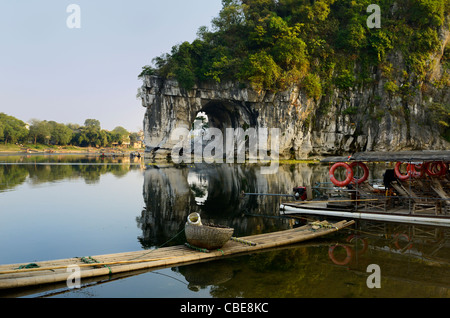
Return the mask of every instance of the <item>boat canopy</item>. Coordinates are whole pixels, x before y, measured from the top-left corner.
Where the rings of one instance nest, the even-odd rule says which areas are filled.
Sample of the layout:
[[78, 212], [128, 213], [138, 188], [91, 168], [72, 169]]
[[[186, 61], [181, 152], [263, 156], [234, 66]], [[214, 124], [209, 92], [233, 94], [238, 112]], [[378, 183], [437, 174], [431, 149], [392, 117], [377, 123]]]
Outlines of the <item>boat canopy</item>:
[[421, 151], [410, 151], [388, 152], [359, 152], [354, 154], [350, 156], [332, 157], [325, 158], [320, 162], [349, 162], [354, 161], [377, 162], [410, 162], [421, 161], [419, 162], [428, 161], [450, 161], [450, 150], [425, 150]]

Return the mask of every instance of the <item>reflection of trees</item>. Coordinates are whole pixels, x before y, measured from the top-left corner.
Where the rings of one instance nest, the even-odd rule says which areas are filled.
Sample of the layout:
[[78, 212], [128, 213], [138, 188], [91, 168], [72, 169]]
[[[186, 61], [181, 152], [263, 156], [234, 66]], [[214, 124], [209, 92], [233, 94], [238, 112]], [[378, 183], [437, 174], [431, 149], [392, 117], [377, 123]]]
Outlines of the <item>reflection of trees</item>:
[[118, 177], [123, 176], [129, 172], [131, 166], [127, 164], [122, 164], [121, 160], [106, 160], [98, 157], [78, 156], [69, 155], [67, 156], [41, 156], [21, 157], [17, 156], [9, 157], [2, 157], [0, 164], [0, 191], [13, 188], [23, 183], [28, 179], [33, 184], [38, 184], [58, 181], [66, 179], [75, 179], [79, 178], [83, 179], [87, 184], [91, 184], [99, 182], [100, 176], [107, 173], [111, 173]]
[[0, 192], [9, 189], [13, 188], [23, 183], [26, 179], [28, 175], [28, 171], [19, 166], [10, 165], [6, 166], [0, 166]]
[[52, 182], [68, 178], [74, 177], [74, 172], [72, 166], [66, 165], [44, 165], [41, 164], [37, 165], [25, 165], [17, 166], [27, 170], [30, 182], [33, 184], [39, 184], [48, 182]]

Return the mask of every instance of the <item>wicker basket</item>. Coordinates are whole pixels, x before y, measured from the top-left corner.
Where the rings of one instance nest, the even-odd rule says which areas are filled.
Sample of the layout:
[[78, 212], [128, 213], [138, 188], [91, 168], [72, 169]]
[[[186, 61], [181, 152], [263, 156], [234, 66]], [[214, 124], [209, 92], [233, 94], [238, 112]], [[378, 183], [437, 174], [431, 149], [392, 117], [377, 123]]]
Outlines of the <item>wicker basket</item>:
[[188, 243], [196, 247], [203, 248], [210, 250], [220, 248], [232, 237], [234, 230], [233, 228], [224, 227], [212, 225], [193, 225], [186, 222], [185, 229], [185, 233]]

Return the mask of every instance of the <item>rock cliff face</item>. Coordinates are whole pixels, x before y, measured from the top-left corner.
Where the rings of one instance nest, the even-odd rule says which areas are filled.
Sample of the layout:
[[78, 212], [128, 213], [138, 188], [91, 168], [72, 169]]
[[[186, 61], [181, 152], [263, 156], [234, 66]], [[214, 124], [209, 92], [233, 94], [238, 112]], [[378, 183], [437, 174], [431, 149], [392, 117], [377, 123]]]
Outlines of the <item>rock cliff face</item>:
[[[190, 90], [182, 89], [175, 80], [161, 78], [154, 76], [144, 76], [142, 86], [139, 91], [143, 106], [147, 108], [144, 120], [144, 128], [146, 148], [149, 155], [159, 157], [166, 157], [177, 142], [172, 135], [175, 128], [183, 127], [190, 129], [198, 113], [203, 111], [208, 115], [209, 125], [220, 129], [257, 127], [280, 128], [279, 152], [281, 158], [292, 158], [301, 159], [313, 156], [344, 155], [359, 151], [385, 151], [431, 149], [448, 149], [449, 145], [440, 135], [430, 117], [428, 108], [432, 103], [450, 104], [449, 79], [443, 81], [445, 72], [440, 59], [450, 37], [448, 29], [441, 33], [442, 49], [430, 62], [430, 71], [424, 80], [418, 80], [412, 75], [405, 78], [404, 73], [386, 75], [382, 68], [375, 68], [371, 83], [358, 85], [348, 89], [334, 88], [317, 100], [308, 97], [304, 91], [296, 85], [292, 85], [288, 90], [281, 92], [256, 91], [239, 83], [232, 82], [220, 83], [203, 83]], [[401, 71], [404, 57], [397, 52], [388, 58], [389, 62]], [[388, 82], [395, 83], [396, 87], [409, 86], [407, 93], [386, 89]], [[439, 82], [445, 85], [435, 85]]]

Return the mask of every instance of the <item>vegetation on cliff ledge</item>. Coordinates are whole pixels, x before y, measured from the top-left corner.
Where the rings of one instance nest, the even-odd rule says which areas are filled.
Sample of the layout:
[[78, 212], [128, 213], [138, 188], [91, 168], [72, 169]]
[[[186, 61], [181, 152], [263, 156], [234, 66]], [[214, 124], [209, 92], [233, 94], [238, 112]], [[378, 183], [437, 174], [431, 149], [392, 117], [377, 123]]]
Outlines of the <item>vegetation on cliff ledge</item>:
[[[304, 80], [306, 86], [316, 94], [320, 87], [334, 79], [337, 85], [353, 85], [355, 80], [360, 81], [370, 80], [371, 67], [379, 65], [385, 61], [387, 53], [394, 49], [399, 49], [406, 53], [408, 70], [420, 76], [426, 72], [426, 62], [430, 55], [438, 50], [440, 46], [438, 31], [443, 24], [450, 11], [450, 0], [406, 0], [388, 1], [360, 0], [356, 1], [346, 0], [278, 0], [223, 0], [223, 8], [219, 14], [212, 22], [212, 31], [202, 26], [198, 32], [198, 38], [191, 43], [187, 42], [174, 46], [171, 53], [156, 57], [153, 61], [155, 67], [145, 66], [141, 74], [157, 74], [164, 77], [176, 77], [183, 87], [190, 88], [197, 82], [212, 79], [220, 81], [228, 79], [251, 83], [256, 87], [267, 89], [282, 89], [292, 82]], [[369, 15], [366, 8], [372, 3], [378, 3], [381, 9], [382, 28], [368, 28], [366, 21]], [[353, 74], [355, 63], [363, 67], [358, 74]], [[314, 77], [318, 77], [320, 81], [310, 80]]]

